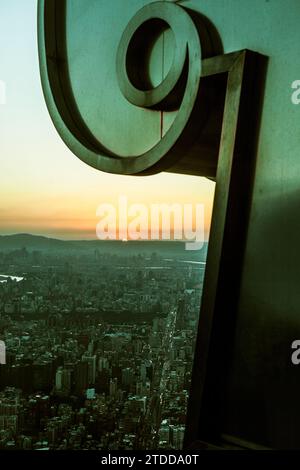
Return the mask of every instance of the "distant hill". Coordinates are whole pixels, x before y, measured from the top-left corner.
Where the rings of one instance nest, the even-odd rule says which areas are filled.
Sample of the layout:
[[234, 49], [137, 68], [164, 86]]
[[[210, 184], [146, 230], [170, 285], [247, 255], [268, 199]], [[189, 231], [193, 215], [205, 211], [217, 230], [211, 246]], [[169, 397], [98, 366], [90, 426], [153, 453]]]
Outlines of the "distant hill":
[[185, 243], [181, 241], [126, 241], [128, 242], [116, 241], [86, 240], [62, 240], [28, 234], [15, 234], [13, 235], [6, 235], [0, 236], [0, 251], [5, 252], [25, 248], [30, 251], [65, 252], [75, 251], [86, 252], [98, 250], [101, 253], [109, 253], [121, 255], [127, 255], [142, 254], [146, 255], [155, 252], [161, 256], [170, 257], [175, 257], [192, 260], [206, 260], [207, 242], [201, 250], [193, 251], [187, 251], [185, 248]]

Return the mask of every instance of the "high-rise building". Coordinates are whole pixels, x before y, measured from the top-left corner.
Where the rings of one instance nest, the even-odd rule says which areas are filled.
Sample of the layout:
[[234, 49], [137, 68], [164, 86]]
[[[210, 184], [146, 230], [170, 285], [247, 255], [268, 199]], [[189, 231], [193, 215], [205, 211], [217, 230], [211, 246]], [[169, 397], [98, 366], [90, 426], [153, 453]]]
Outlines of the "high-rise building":
[[112, 378], [111, 380], [110, 378], [109, 391], [109, 395], [112, 397], [116, 397], [118, 389], [118, 382], [116, 378]]
[[75, 391], [78, 395], [82, 395], [88, 387], [89, 383], [88, 378], [88, 363], [85, 361], [79, 361], [75, 369]]
[[89, 385], [93, 385], [95, 384], [96, 374], [96, 355], [85, 355], [82, 357], [82, 361], [87, 362], [88, 366], [88, 383]]
[[105, 357], [100, 357], [98, 363], [98, 368], [99, 372], [103, 372], [101, 371], [106, 370], [109, 368], [109, 362], [107, 358]]
[[62, 393], [66, 393], [66, 394], [70, 393], [71, 387], [71, 371], [72, 370], [61, 367], [60, 366], [57, 370], [55, 378], [55, 387], [56, 391]]

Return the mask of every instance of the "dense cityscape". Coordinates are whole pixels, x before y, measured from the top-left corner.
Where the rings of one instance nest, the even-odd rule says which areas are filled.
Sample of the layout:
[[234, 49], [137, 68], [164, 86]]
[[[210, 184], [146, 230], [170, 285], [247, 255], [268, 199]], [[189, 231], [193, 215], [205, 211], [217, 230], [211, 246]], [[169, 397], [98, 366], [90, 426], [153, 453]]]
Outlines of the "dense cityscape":
[[0, 364], [0, 449], [48, 449], [53, 450], [76, 449], [99, 449], [120, 450], [143, 449], [181, 449], [183, 444], [187, 406], [205, 262], [192, 260], [187, 251], [186, 259], [167, 256], [157, 242], [157, 251], [134, 254], [127, 250], [124, 255], [96, 249], [76, 252], [21, 248], [0, 251], [0, 338], [6, 345], [6, 364]]

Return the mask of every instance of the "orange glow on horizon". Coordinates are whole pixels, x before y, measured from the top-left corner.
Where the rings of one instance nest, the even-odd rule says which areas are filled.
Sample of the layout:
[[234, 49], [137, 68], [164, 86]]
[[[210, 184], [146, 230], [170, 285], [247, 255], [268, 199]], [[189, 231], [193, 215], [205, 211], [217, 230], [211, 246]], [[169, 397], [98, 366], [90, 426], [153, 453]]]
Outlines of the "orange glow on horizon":
[[[61, 189], [55, 194], [56, 187], [51, 191], [39, 193], [38, 188], [32, 187], [30, 192], [24, 192], [11, 188], [0, 191], [1, 200], [6, 202], [5, 206], [0, 207], [0, 234], [25, 233], [37, 234], [66, 239], [97, 239], [96, 226], [100, 219], [96, 214], [97, 207], [104, 202], [111, 204], [117, 208], [119, 195], [118, 188], [110, 189], [110, 197], [105, 197], [102, 191], [85, 183], [84, 187], [71, 191], [67, 194], [62, 194]], [[214, 189], [214, 184], [203, 178], [198, 178], [197, 192], [189, 190], [194, 187], [194, 177], [176, 177], [177, 180], [190, 178], [192, 185], [187, 181], [180, 189], [177, 185], [177, 192], [174, 184], [165, 185], [160, 192], [154, 190], [155, 186], [148, 178], [145, 187], [145, 192], [139, 197], [139, 191], [134, 190], [135, 183], [141, 179], [132, 177], [132, 185], [123, 184], [121, 189], [123, 190], [129, 187], [131, 190], [128, 196], [128, 206], [137, 203], [146, 205], [150, 212], [150, 204], [171, 204], [175, 202], [181, 204], [204, 205], [204, 223], [205, 237], [207, 239], [210, 227]], [[191, 229], [195, 230], [195, 214], [193, 214], [193, 225]], [[173, 236], [175, 227], [171, 226], [171, 239]], [[155, 179], [163, 177], [160, 174], [152, 179], [155, 184]], [[128, 216], [127, 224], [133, 219]]]

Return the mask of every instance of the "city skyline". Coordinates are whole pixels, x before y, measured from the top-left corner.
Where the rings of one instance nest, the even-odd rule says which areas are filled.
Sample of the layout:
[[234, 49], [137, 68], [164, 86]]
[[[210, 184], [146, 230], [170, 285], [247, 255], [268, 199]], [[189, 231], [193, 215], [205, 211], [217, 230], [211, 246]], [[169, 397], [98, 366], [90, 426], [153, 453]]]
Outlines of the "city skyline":
[[[177, 244], [172, 251], [162, 243], [153, 243], [151, 249], [141, 242], [141, 250], [94, 249], [95, 242], [75, 243], [65, 242], [52, 245], [22, 247], [23, 243], [0, 250], [0, 263], [5, 274], [0, 274], [0, 339], [6, 347], [6, 361], [0, 367], [0, 449], [65, 450], [84, 449], [88, 450], [181, 449], [183, 445], [192, 366], [205, 267], [205, 262], [190, 260], [190, 254]], [[205, 259], [205, 254], [198, 253], [197, 259]]]

